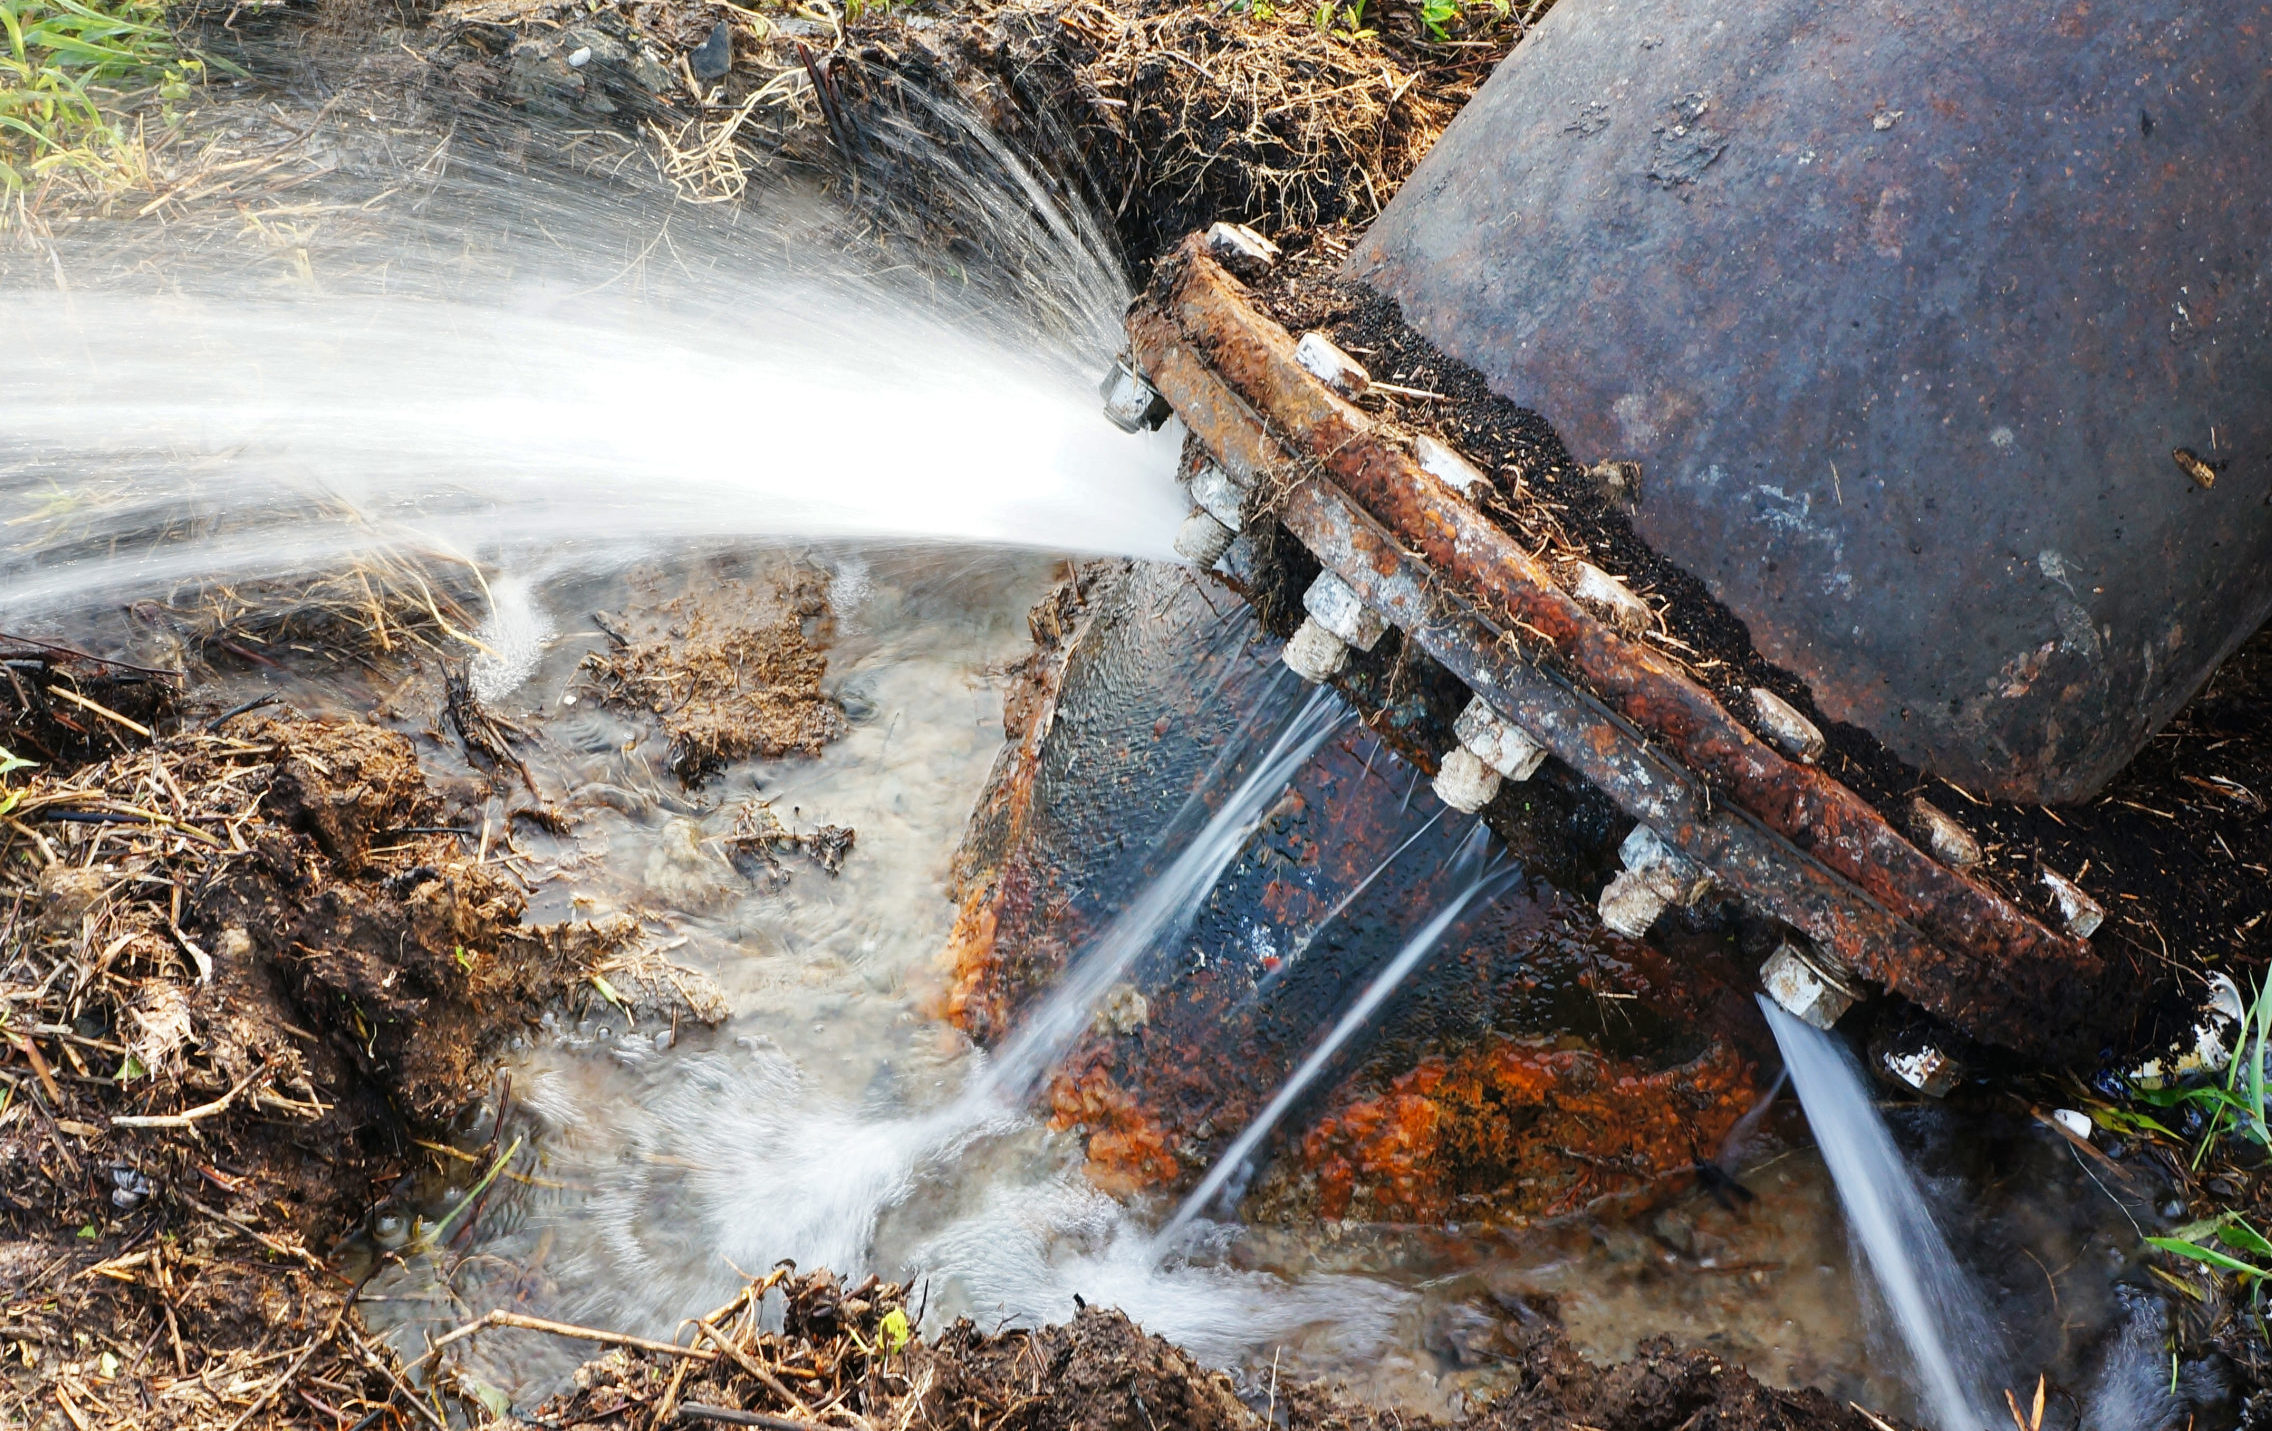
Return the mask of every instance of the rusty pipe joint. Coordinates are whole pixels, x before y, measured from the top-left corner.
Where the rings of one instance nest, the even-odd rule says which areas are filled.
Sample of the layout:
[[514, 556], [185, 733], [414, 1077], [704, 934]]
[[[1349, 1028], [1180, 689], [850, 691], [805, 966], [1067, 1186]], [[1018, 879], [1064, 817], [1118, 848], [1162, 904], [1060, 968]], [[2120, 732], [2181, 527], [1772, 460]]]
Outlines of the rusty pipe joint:
[[1100, 382], [1099, 391], [1105, 416], [1125, 432], [1132, 433], [1160, 428], [1172, 413], [1170, 404], [1126, 356], [1117, 359]]
[[1597, 904], [1604, 926], [1627, 938], [1640, 938], [1669, 906], [1694, 904], [1708, 891], [1711, 881], [1704, 869], [1680, 853], [1646, 824], [1636, 825], [1619, 848], [1623, 867], [1602, 893]]
[[1791, 939], [1785, 939], [1770, 955], [1759, 971], [1766, 992], [1784, 1011], [1821, 1030], [1828, 1031], [1860, 998], [1853, 975], [1826, 954]]
[[1386, 619], [1367, 606], [1351, 586], [1331, 570], [1321, 573], [1304, 594], [1303, 602], [1307, 617], [1286, 646], [1282, 659], [1307, 681], [1318, 683], [1341, 671], [1351, 649], [1371, 651], [1388, 628]]

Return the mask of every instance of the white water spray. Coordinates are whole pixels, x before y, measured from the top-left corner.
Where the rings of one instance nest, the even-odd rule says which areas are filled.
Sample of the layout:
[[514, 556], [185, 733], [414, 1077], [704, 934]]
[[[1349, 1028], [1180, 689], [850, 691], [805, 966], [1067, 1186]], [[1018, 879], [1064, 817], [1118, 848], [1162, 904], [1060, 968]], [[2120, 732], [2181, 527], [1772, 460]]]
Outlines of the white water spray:
[[1850, 1226], [1910, 1356], [1919, 1395], [1938, 1431], [1983, 1431], [1995, 1424], [1981, 1394], [1996, 1382], [2001, 1358], [1982, 1300], [1936, 1225], [1916, 1180], [1874, 1107], [1864, 1073], [1835, 1037], [1792, 1017], [1763, 996], [1760, 1000], [1835, 1186]]
[[[1293, 1105], [1325, 1069], [1335, 1055], [1436, 946], [1454, 921], [1498, 876], [1496, 871], [1487, 871], [1475, 877], [1402, 946], [1219, 1159], [1159, 1233], [1154, 1247], [1164, 1253], [1184, 1230], [1217, 1197]], [[1468, 847], [1488, 839], [1488, 830], [1479, 823]]]

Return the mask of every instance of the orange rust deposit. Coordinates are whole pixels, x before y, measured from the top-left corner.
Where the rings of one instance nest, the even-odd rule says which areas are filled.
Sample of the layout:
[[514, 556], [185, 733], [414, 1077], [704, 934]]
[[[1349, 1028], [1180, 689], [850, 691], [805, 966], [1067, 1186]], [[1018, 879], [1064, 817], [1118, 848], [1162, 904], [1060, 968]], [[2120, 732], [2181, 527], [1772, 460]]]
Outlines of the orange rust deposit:
[[1485, 1217], [1527, 1220], [1569, 1213], [1611, 1197], [1633, 1210], [1666, 1192], [1671, 1177], [1710, 1155], [1757, 1096], [1751, 1064], [1718, 1042], [1688, 1064], [1657, 1071], [1581, 1048], [1499, 1040], [1447, 1058], [1433, 1055], [1399, 1078], [1381, 1096], [1357, 1100], [1319, 1122], [1302, 1141], [1298, 1163], [1314, 1185], [1317, 1217], [1419, 1222]]
[[1173, 1183], [1181, 1172], [1168, 1132], [1142, 1112], [1135, 1099], [1113, 1082], [1109, 1071], [1093, 1065], [1078, 1076], [1062, 1075], [1050, 1085], [1051, 1127], [1060, 1131], [1077, 1128], [1087, 1131], [1087, 1176], [1097, 1187], [1111, 1195], [1122, 1198], [1148, 1188]]

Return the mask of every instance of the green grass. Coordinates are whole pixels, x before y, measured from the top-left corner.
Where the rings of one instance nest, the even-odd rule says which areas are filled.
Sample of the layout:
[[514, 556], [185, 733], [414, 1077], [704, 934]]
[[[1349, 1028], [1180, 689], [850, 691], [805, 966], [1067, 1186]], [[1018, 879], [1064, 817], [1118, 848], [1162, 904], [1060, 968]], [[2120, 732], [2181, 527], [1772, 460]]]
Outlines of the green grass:
[[130, 167], [131, 138], [122, 115], [130, 107], [154, 97], [169, 106], [186, 96], [204, 72], [203, 61], [180, 46], [165, 21], [165, 0], [0, 0], [0, 188], [15, 189], [63, 167], [105, 176]]
[[[2193, 1109], [2208, 1120], [2190, 1164], [2197, 1171], [2222, 1139], [2247, 1145], [2252, 1158], [2272, 1152], [2272, 1130], [2267, 1123], [2267, 1049], [2272, 1047], [2272, 976], [2256, 988], [2241, 1020], [2222, 1080], [2193, 1086], [2133, 1091], [2135, 1101], [2160, 1109]], [[2272, 1243], [2235, 1210], [2173, 1230], [2171, 1235], [2145, 1238], [2153, 1247], [2241, 1277], [2244, 1285], [2261, 1286], [2272, 1274]], [[2133, 1112], [2100, 1121], [2128, 1122], [2134, 1130], [2176, 1136], [2149, 1115]]]

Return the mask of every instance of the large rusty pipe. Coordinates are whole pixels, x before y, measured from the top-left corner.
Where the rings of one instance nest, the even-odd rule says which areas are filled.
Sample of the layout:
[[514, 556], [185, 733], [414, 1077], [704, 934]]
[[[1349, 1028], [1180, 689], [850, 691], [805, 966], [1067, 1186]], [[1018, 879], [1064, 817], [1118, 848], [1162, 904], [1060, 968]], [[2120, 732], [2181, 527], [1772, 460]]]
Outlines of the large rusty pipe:
[[[2087, 944], [2055, 934], [1996, 893], [1934, 862], [1896, 833], [1873, 808], [1817, 769], [1787, 761], [1762, 742], [1669, 661], [1608, 629], [1552, 582], [1543, 565], [1420, 467], [1380, 425], [1309, 375], [1294, 359], [1291, 335], [1252, 307], [1238, 284], [1192, 243], [1163, 264], [1129, 324], [1136, 355], [1191, 427], [1240, 475], [1285, 485], [1291, 472], [1354, 497], [1388, 534], [1381, 560], [1415, 555], [1465, 597], [1508, 650], [1519, 641], [1561, 663], [1635, 731], [1662, 741], [1723, 801], [1732, 800], [1814, 862], [1855, 883], [1882, 907], [1944, 946], [1939, 954], [1906, 948], [1895, 962], [1864, 952], [1854, 964], [1896, 988], [1919, 982], [1881, 972], [1910, 960], [1936, 985], [1952, 974], [1951, 952], [1981, 974], [1980, 956], [2051, 1008], [2094, 985], [2101, 965]], [[1971, 1002], [1946, 988], [1921, 1000], [2000, 1042], [2017, 1042], [1951, 1002]], [[1547, 741], [1565, 760], [1584, 771], [1580, 741]], [[1739, 889], [1748, 885], [1705, 855], [1701, 861]], [[1430, 650], [1461, 675], [1460, 663]]]

